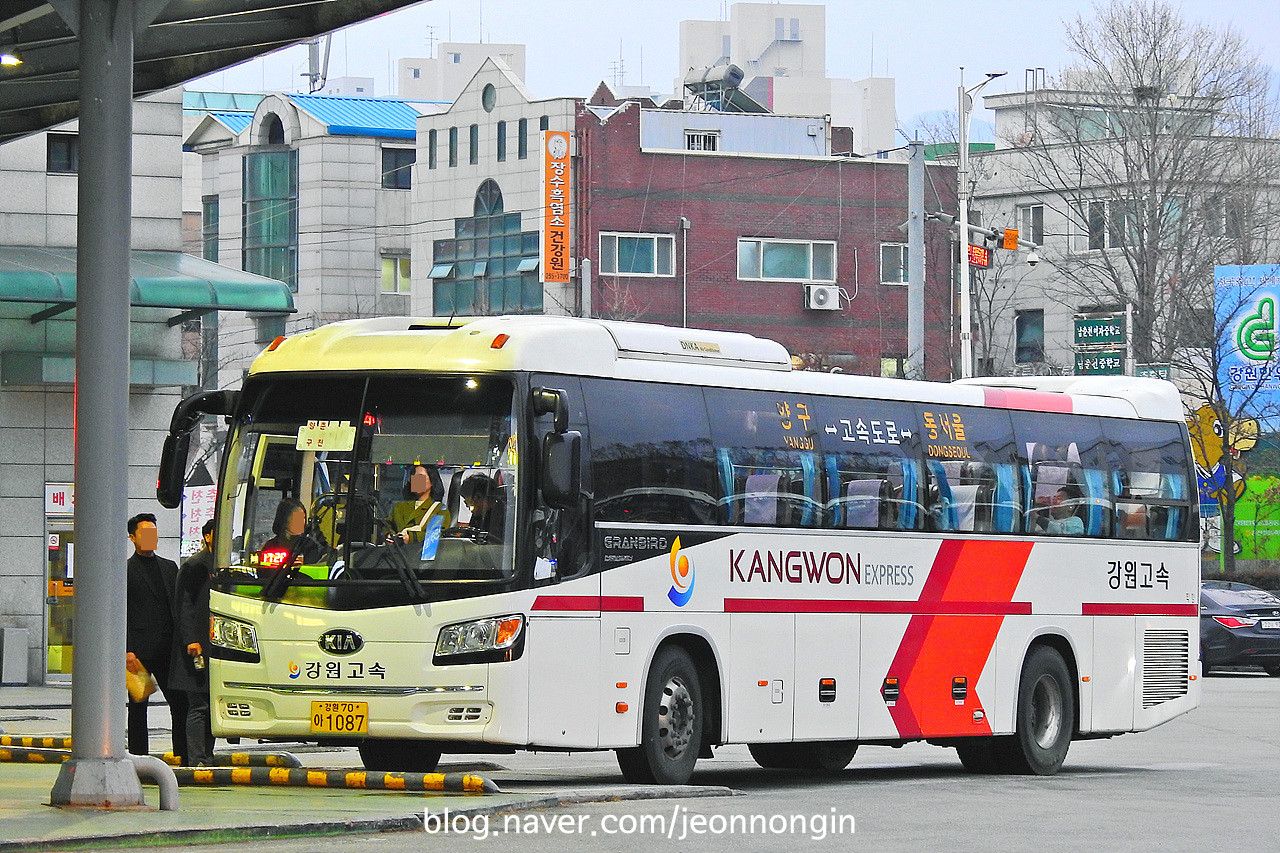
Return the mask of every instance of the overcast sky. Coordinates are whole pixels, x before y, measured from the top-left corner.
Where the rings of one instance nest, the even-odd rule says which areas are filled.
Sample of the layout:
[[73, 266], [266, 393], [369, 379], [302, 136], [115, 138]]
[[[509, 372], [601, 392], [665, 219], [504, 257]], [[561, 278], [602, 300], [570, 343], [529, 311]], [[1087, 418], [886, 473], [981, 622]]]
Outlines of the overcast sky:
[[[526, 82], [535, 97], [588, 96], [600, 80], [614, 80], [617, 63], [622, 60], [625, 85], [650, 85], [656, 92], [669, 93], [677, 73], [678, 23], [687, 19], [715, 20], [727, 17], [730, 3], [714, 0], [431, 0], [342, 31], [333, 40], [329, 75], [374, 77], [376, 96], [395, 96], [394, 63], [403, 57], [436, 55], [430, 46], [441, 41], [524, 43], [527, 47]], [[857, 79], [873, 75], [895, 77], [899, 123], [906, 126], [918, 113], [955, 109], [960, 66], [965, 66], [965, 81], [972, 86], [988, 71], [1005, 70], [1009, 75], [988, 85], [986, 93], [1023, 90], [1024, 68], [1045, 67], [1052, 76], [1071, 59], [1063, 45], [1063, 20], [1090, 14], [1094, 4], [1085, 0], [826, 0], [827, 76]], [[1238, 29], [1271, 68], [1280, 70], [1280, 4], [1275, 0], [1183, 0], [1179, 5], [1187, 19]], [[306, 48], [294, 47], [195, 82], [188, 87], [230, 91], [301, 90], [306, 64]]]

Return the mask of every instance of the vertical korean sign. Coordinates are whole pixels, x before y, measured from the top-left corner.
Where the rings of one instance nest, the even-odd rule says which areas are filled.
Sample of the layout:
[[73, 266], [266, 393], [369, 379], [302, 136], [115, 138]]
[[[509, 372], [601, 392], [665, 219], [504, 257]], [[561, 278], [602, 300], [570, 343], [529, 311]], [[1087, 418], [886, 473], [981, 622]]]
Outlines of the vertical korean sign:
[[543, 166], [543, 192], [544, 210], [541, 247], [541, 266], [544, 282], [566, 283], [570, 282], [570, 251], [569, 238], [570, 230], [569, 201], [571, 197], [570, 134], [565, 131], [543, 131], [541, 135]]

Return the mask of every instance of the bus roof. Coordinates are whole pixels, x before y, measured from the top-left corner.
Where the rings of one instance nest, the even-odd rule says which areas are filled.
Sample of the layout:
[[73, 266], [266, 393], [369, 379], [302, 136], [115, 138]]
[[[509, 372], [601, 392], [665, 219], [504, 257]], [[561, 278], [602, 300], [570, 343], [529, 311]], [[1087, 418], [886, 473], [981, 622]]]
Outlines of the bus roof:
[[1181, 421], [1185, 417], [1177, 389], [1167, 381], [1133, 377], [1000, 377], [950, 383], [920, 382], [857, 375], [792, 371], [790, 355], [781, 344], [746, 334], [587, 318], [535, 315], [439, 318], [390, 317], [342, 321], [289, 337], [272, 345], [253, 362], [250, 375], [333, 371], [478, 373], [526, 371], [861, 397]]

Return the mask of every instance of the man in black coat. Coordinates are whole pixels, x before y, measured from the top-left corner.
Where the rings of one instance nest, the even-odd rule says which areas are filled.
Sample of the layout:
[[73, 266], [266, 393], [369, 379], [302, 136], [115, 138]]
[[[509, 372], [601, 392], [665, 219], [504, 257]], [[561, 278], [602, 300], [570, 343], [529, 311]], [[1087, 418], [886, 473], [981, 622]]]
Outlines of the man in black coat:
[[207, 663], [209, 628], [209, 596], [210, 580], [215, 564], [211, 549], [215, 523], [211, 518], [202, 527], [203, 549], [184, 562], [178, 572], [175, 590], [175, 634], [169, 684], [177, 691], [184, 691], [187, 697], [186, 740], [188, 751], [185, 756], [187, 766], [212, 766], [214, 739], [211, 732], [209, 682]]
[[[158, 534], [155, 515], [143, 512], [128, 521], [128, 532], [135, 549], [127, 564], [127, 650], [153, 675], [169, 706], [172, 723], [173, 755], [183, 757], [186, 753], [187, 696], [183, 691], [173, 689], [169, 682], [170, 664], [174, 639], [173, 603], [177, 571], [176, 564], [157, 555]], [[146, 699], [140, 702], [128, 701], [128, 751], [137, 755], [149, 755], [148, 704]]]

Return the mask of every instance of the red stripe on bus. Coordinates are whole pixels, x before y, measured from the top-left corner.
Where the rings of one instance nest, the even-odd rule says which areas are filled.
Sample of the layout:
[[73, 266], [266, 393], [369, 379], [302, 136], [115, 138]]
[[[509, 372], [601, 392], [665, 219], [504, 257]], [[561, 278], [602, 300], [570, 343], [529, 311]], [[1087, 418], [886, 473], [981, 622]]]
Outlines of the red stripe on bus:
[[851, 600], [836, 601], [796, 599], [725, 599], [724, 612], [782, 613], [882, 613], [940, 615], [953, 614], [1000, 615], [1029, 615], [1032, 611], [1031, 602], [960, 601], [937, 603], [917, 601]]
[[1018, 389], [994, 388], [984, 388], [984, 403], [987, 407], [1036, 411], [1069, 413], [1073, 413], [1073, 401], [1069, 395]]
[[633, 596], [538, 596], [531, 607], [533, 611], [612, 612], [642, 612], [644, 608], [644, 597]]
[[1105, 603], [1083, 603], [1082, 608], [1082, 615], [1089, 616], [1138, 616], [1143, 615], [1166, 616], [1199, 616], [1198, 604], [1127, 604]]
[[[1033, 545], [1021, 542], [943, 540], [919, 600], [920, 607], [929, 611], [912, 615], [887, 675], [899, 679], [899, 699], [889, 710], [900, 734], [905, 737], [991, 734], [987, 713], [975, 720], [974, 711], [985, 710], [975, 687], [990, 655], [1005, 614], [1030, 611], [1012, 600]], [[971, 687], [963, 703], [957, 705], [951, 694], [952, 678], [966, 676]], [[973, 612], [962, 609], [969, 603], [1008, 602], [1008, 612]]]

